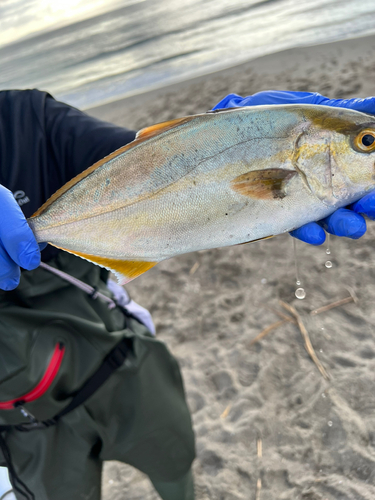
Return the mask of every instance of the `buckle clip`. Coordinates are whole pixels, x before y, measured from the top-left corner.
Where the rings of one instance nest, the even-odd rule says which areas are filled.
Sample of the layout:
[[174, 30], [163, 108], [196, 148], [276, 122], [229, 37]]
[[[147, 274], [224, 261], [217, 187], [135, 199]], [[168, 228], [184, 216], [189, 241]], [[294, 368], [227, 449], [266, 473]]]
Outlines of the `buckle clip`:
[[31, 423], [37, 423], [38, 421], [34, 415], [30, 412], [23, 406], [24, 402], [17, 402], [19, 403], [15, 403], [14, 406], [15, 408], [19, 409], [23, 417], [28, 418]]

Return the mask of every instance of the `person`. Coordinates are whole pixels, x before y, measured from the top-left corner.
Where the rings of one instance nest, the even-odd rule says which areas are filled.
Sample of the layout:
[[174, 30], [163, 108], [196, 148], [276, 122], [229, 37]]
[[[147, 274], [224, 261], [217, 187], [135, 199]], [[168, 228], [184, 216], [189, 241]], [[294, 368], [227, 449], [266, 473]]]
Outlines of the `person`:
[[194, 436], [178, 364], [168, 351], [126, 303], [121, 287], [107, 286], [108, 271], [65, 252], [49, 247], [41, 252], [43, 261], [49, 267], [40, 267], [40, 250], [25, 220], [62, 185], [95, 162], [134, 139], [135, 132], [95, 119], [80, 111], [57, 101], [44, 91], [0, 91], [0, 277], [0, 353], [0, 465], [7, 465], [16, 499], [35, 498], [39, 500], [98, 500], [101, 495], [101, 468], [104, 460], [118, 460], [130, 464], [148, 475], [156, 490], [163, 500], [191, 500], [194, 496], [191, 464], [195, 455]]
[[[16, 498], [36, 498], [40, 500], [85, 499], [96, 500], [100, 499], [100, 477], [103, 460], [119, 460], [133, 465], [148, 475], [163, 500], [190, 500], [195, 498], [191, 467], [194, 456], [194, 436], [178, 365], [164, 345], [152, 336], [151, 323], [130, 310], [120, 291], [108, 283], [108, 272], [86, 261], [47, 246], [41, 253], [26, 220], [59, 187], [96, 161], [134, 139], [135, 132], [95, 119], [76, 109], [55, 100], [46, 92], [30, 91], [0, 91], [0, 319], [0, 464], [8, 467]], [[358, 239], [367, 230], [364, 215], [375, 218], [375, 195], [370, 193], [351, 207], [339, 210], [323, 221], [308, 224], [292, 232], [293, 236], [312, 244], [323, 244], [326, 232]], [[250, 105], [298, 102], [345, 106], [371, 113], [375, 108], [375, 98], [331, 101], [319, 94], [270, 91], [243, 98], [231, 93], [213, 109]]]

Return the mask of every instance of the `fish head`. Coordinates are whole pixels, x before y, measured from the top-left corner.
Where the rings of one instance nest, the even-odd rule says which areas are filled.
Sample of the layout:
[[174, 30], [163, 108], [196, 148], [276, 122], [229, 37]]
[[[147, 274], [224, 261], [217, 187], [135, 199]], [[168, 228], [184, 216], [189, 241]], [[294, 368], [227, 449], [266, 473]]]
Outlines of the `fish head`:
[[375, 117], [345, 108], [334, 108], [326, 106], [305, 106], [302, 112], [304, 117], [296, 129], [294, 155], [293, 161], [294, 167], [301, 176], [307, 188], [326, 205], [334, 207], [351, 203], [355, 201], [368, 191], [375, 189]]

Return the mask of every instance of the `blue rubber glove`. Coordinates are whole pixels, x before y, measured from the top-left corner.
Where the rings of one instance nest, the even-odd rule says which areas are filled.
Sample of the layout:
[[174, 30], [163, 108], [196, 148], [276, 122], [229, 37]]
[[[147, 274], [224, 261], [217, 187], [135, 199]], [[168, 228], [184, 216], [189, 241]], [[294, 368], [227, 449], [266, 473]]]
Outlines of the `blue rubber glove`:
[[[307, 224], [291, 232], [291, 235], [305, 242], [315, 245], [321, 245], [325, 240], [325, 231], [338, 236], [343, 236], [356, 239], [362, 236], [366, 231], [366, 222], [362, 214], [375, 221], [375, 191], [368, 194], [358, 201], [349, 207], [336, 210], [333, 214], [317, 223], [313, 222]], [[362, 112], [370, 114], [375, 114], [375, 97], [371, 97], [363, 99], [356, 98], [348, 99], [329, 99], [317, 93], [281, 91], [264, 91], [244, 98], [235, 94], [229, 94], [216, 105], [213, 109], [222, 109], [247, 106], [278, 104], [315, 104], [328, 106], [349, 108]]]
[[10, 191], [0, 184], [0, 285], [0, 289], [5, 290], [12, 290], [18, 286], [20, 278], [20, 267], [29, 270], [35, 269], [40, 263], [40, 250], [35, 238], [21, 210]]

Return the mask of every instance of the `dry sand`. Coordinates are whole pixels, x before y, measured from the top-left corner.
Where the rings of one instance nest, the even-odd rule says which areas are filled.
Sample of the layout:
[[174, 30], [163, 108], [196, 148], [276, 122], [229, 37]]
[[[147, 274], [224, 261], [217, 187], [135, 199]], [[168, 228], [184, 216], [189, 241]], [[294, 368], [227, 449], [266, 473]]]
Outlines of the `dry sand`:
[[[325, 247], [314, 247], [298, 242], [302, 280], [307, 293], [306, 300], [299, 301], [294, 297], [295, 285], [293, 240], [287, 235], [247, 245], [188, 254], [162, 263], [127, 286], [136, 300], [152, 311], [159, 338], [166, 342], [180, 362], [197, 438], [197, 458], [194, 465], [197, 500], [373, 500], [375, 496], [375, 353], [374, 335], [375, 224], [370, 222], [367, 234], [360, 241], [332, 238], [332, 269], [325, 269]], [[95, 116], [136, 129], [164, 120], [207, 110], [231, 91], [244, 95], [271, 88], [320, 92], [333, 98], [375, 95], [375, 36], [320, 46], [295, 49], [265, 57], [225, 71], [90, 110]], [[104, 500], [157, 500], [147, 478], [129, 466], [112, 462], [106, 465], [103, 483]], [[307, 354], [298, 326], [290, 323], [283, 324], [253, 346], [249, 342], [265, 328], [281, 319], [268, 306], [281, 310], [279, 299], [292, 304], [300, 314], [319, 358], [331, 377], [329, 381], [325, 380]], [[310, 310], [349, 295], [349, 286], [360, 299], [316, 316], [310, 315]]]

